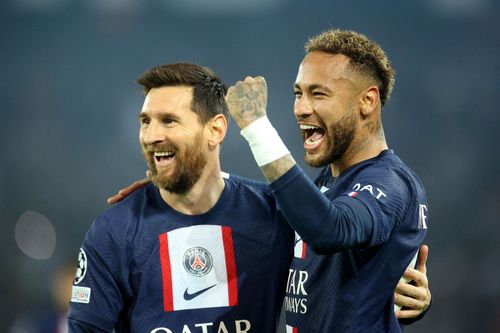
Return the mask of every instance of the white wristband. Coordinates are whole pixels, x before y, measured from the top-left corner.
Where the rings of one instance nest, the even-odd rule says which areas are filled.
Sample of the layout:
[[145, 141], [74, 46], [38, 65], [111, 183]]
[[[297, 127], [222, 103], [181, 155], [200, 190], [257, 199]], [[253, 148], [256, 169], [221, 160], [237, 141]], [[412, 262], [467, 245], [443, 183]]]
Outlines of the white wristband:
[[290, 153], [282, 141], [279, 135], [270, 122], [266, 115], [263, 117], [259, 118], [241, 130], [241, 135], [247, 140], [249, 144], [255, 159], [259, 167], [272, 162]]

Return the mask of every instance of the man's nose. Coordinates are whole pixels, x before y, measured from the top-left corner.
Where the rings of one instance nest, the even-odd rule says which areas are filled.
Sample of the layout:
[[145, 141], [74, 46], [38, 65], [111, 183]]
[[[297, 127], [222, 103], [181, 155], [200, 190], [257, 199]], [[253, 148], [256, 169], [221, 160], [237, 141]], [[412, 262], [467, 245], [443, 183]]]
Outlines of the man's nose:
[[313, 113], [313, 109], [311, 104], [308, 98], [303, 95], [301, 97], [296, 99], [295, 101], [294, 108], [294, 113], [297, 119], [298, 118], [303, 118], [308, 116], [312, 114]]
[[166, 131], [161, 125], [154, 121], [151, 121], [147, 128], [142, 131], [141, 132], [142, 140], [144, 144], [149, 145], [162, 142], [166, 140]]

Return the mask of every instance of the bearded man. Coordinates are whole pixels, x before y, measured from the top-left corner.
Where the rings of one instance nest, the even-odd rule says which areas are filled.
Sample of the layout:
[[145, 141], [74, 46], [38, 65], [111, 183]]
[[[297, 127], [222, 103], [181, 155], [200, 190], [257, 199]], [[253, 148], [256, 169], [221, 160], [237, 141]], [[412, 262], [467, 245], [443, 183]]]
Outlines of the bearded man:
[[226, 89], [218, 77], [208, 68], [186, 63], [157, 66], [139, 77], [138, 83], [144, 87], [145, 99], [139, 118], [141, 147], [153, 181], [97, 218], [88, 232], [79, 253], [77, 273], [74, 282], [68, 318], [70, 332], [144, 332], [157, 333], [214, 332], [236, 333], [253, 332], [275, 333], [277, 326], [293, 249], [294, 233], [282, 218], [270, 193], [235, 180], [222, 178], [219, 157], [221, 144], [227, 131], [227, 107], [224, 100]]

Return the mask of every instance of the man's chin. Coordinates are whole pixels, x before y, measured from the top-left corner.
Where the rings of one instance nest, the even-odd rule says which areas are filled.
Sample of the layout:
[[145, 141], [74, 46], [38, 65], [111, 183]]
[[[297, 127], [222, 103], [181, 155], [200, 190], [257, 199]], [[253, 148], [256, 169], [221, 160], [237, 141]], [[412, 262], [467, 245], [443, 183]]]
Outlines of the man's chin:
[[305, 152], [304, 156], [304, 160], [306, 163], [308, 165], [312, 167], [320, 167], [324, 166], [323, 159], [319, 154], [312, 154]]

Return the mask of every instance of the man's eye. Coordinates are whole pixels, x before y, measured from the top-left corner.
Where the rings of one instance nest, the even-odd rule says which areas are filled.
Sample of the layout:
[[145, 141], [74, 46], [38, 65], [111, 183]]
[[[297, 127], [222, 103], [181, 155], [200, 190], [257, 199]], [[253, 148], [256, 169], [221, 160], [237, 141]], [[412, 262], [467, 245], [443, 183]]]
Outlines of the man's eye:
[[298, 91], [294, 91], [294, 94], [296, 98], [300, 98], [302, 96], [302, 92]]
[[148, 118], [141, 118], [140, 121], [141, 124], [148, 124], [150, 123], [150, 119]]
[[321, 96], [325, 96], [326, 95], [322, 92], [313, 92], [313, 96], [317, 96], [317, 97]]

